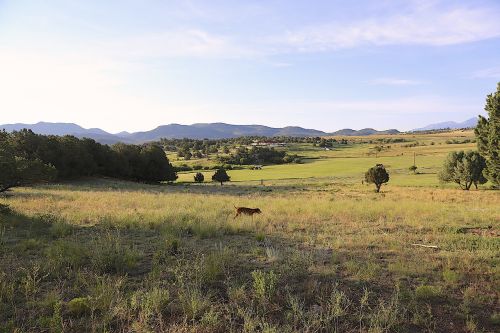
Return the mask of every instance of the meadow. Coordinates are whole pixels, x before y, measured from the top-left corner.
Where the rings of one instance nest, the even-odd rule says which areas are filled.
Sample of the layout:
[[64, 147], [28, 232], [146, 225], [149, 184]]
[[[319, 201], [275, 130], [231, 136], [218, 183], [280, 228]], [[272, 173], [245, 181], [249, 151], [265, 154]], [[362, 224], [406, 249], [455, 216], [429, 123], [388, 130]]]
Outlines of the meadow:
[[[446, 144], [449, 138], [471, 138], [470, 131], [418, 136], [419, 145], [405, 148], [405, 141], [373, 155], [373, 143], [360, 143], [329, 151], [298, 145], [288, 148], [304, 157], [304, 163], [267, 166], [262, 170], [230, 170], [232, 181], [223, 185], [209, 182], [211, 172], [205, 171], [207, 183], [192, 183], [193, 173], [182, 173], [175, 184], [148, 185], [109, 179], [95, 179], [17, 189], [0, 198], [0, 331], [10, 332], [496, 332], [500, 327], [499, 287], [500, 219], [500, 195], [486, 184], [478, 190], [465, 191], [438, 182], [436, 173], [448, 151], [474, 148], [474, 143]], [[385, 163], [392, 179], [376, 194], [372, 185], [361, 184], [363, 172], [376, 163]], [[235, 206], [259, 207], [263, 213], [254, 217], [233, 218]], [[419, 174], [409, 173], [415, 151]], [[193, 163], [213, 163], [209, 161], [189, 161]]]

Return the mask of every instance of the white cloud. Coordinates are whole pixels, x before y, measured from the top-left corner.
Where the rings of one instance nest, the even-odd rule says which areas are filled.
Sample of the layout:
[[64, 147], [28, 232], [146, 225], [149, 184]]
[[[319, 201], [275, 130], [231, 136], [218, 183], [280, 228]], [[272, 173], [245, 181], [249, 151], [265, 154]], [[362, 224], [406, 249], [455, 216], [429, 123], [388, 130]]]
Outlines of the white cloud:
[[193, 29], [180, 29], [140, 35], [103, 43], [102, 48], [107, 52], [113, 55], [125, 55], [139, 57], [191, 57], [238, 58], [256, 55], [256, 51], [240, 45], [229, 37], [210, 33], [206, 31], [192, 28]]
[[369, 82], [370, 84], [375, 85], [381, 85], [400, 86], [404, 86], [419, 85], [423, 83], [420, 81], [404, 79], [394, 78], [378, 78], [370, 81]]
[[500, 79], [500, 66], [498, 67], [493, 67], [485, 69], [479, 70], [473, 73], [472, 77], [475, 78], [487, 78]]
[[286, 44], [293, 49], [308, 52], [323, 51], [356, 47], [366, 45], [428, 45], [437, 46], [457, 44], [477, 41], [500, 36], [499, 8], [488, 8], [474, 9], [468, 8], [440, 9], [434, 6], [425, 6], [405, 15], [396, 15], [380, 18], [370, 18], [361, 21], [344, 23], [334, 23], [312, 26], [289, 32], [286, 36]]

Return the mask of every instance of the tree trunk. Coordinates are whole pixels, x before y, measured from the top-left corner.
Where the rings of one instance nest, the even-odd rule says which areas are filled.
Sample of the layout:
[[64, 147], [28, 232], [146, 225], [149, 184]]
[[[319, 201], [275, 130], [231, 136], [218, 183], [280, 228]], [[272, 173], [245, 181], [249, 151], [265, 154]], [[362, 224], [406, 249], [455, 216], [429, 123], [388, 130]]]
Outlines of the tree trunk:
[[223, 182], [221, 180], [220, 184], [221, 182], [221, 186], [223, 186]]
[[376, 184], [376, 192], [379, 193], [381, 186], [380, 184]]

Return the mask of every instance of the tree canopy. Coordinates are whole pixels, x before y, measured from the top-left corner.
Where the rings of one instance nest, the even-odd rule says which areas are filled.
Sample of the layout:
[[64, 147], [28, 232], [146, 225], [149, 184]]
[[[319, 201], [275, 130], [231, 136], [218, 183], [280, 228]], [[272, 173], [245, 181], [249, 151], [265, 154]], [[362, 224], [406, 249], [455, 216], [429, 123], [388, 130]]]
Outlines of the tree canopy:
[[221, 168], [219, 169], [217, 169], [212, 177], [212, 181], [216, 181], [221, 183], [221, 187], [223, 184], [223, 182], [230, 181], [230, 177], [227, 173], [225, 169]]
[[382, 185], [383, 184], [388, 182], [389, 180], [389, 175], [385, 168], [382, 164], [377, 164], [377, 165], [369, 169], [365, 174], [365, 178], [366, 182], [375, 184], [377, 193], [379, 192]]
[[[102, 176], [146, 182], [173, 181], [177, 178], [175, 171], [162, 148], [156, 144], [132, 145], [119, 143], [112, 146], [104, 145], [87, 138], [81, 139], [71, 136], [48, 136], [36, 134], [29, 130], [23, 130], [11, 133], [0, 132], [0, 167], [2, 171], [1, 179], [14, 179], [11, 175], [16, 174], [19, 183], [35, 182], [38, 173], [39, 182], [54, 177], [61, 180], [72, 179], [89, 176]], [[44, 176], [50, 173], [51, 177]], [[53, 170], [57, 171], [55, 176]]]
[[30, 159], [23, 157], [15, 156], [14, 151], [8, 144], [6, 140], [7, 134], [4, 132], [0, 132], [0, 192], [4, 192], [13, 187], [49, 181], [54, 179], [57, 174], [57, 170], [51, 165], [45, 164], [38, 158]]
[[500, 186], [500, 81], [497, 85], [497, 91], [487, 96], [485, 108], [488, 114], [488, 118], [480, 116], [475, 131], [479, 153], [485, 158], [486, 166], [484, 170], [484, 174], [487, 179], [491, 181], [494, 186]]
[[486, 183], [487, 179], [483, 176], [483, 171], [486, 165], [485, 160], [477, 151], [458, 151], [449, 153], [438, 176], [441, 181], [446, 182], [453, 182], [458, 184], [463, 190], [469, 190], [473, 183], [477, 189], [477, 185]]

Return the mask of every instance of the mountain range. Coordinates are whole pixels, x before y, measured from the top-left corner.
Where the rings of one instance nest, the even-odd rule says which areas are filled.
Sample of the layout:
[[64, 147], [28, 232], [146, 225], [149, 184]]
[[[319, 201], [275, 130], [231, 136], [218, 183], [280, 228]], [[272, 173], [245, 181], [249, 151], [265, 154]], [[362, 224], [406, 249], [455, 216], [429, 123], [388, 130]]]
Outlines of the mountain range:
[[91, 138], [99, 142], [107, 144], [112, 144], [117, 142], [132, 143], [140, 143], [156, 141], [162, 138], [183, 138], [202, 139], [206, 138], [210, 139], [231, 138], [243, 136], [265, 136], [269, 137], [282, 136], [316, 136], [339, 135], [349, 136], [358, 135], [387, 134], [396, 134], [401, 132], [395, 129], [384, 131], [379, 131], [369, 128], [359, 130], [345, 129], [330, 133], [318, 130], [292, 126], [280, 128], [271, 127], [260, 125], [236, 125], [221, 123], [199, 123], [190, 125], [172, 124], [159, 126], [149, 131], [129, 133], [130, 132], [120, 132], [115, 134], [109, 133], [98, 128], [92, 128], [86, 129], [76, 124], [70, 123], [62, 123], [40, 122], [35, 124], [27, 124], [21, 123], [0, 125], [0, 130], [4, 129], [9, 132], [13, 131], [17, 131], [25, 128], [30, 129], [35, 133], [47, 135], [73, 135], [80, 138], [85, 137]]
[[[140, 143], [156, 141], [162, 138], [170, 139], [175, 138], [210, 139], [231, 138], [243, 136], [265, 136], [269, 137], [282, 136], [326, 136], [330, 135], [351, 136], [365, 136], [377, 134], [397, 134], [401, 132], [396, 129], [380, 131], [370, 128], [365, 128], [360, 130], [344, 129], [329, 133], [323, 131], [293, 126], [278, 128], [260, 125], [235, 125], [223, 123], [198, 123], [190, 125], [172, 124], [159, 126], [149, 131], [129, 133], [129, 132], [110, 133], [98, 128], [91, 128], [87, 129], [73, 123], [39, 122], [35, 124], [27, 124], [21, 123], [0, 125], [0, 130], [4, 129], [9, 132], [20, 130], [24, 128], [30, 129], [35, 133], [47, 135], [73, 135], [77, 137], [88, 137], [105, 144], [112, 144], [117, 142], [132, 143]], [[474, 117], [463, 122], [457, 122], [451, 121], [431, 124], [421, 128], [414, 129], [413, 131], [424, 131], [451, 128], [451, 129], [475, 127], [478, 118]]]
[[476, 126], [478, 119], [477, 117], [473, 117], [463, 122], [459, 122], [451, 121], [430, 124], [424, 127], [415, 129], [412, 131], [425, 131], [443, 129], [453, 129], [468, 128], [472, 128]]

